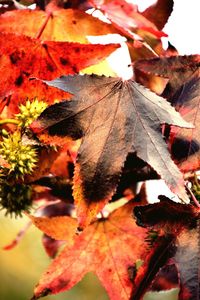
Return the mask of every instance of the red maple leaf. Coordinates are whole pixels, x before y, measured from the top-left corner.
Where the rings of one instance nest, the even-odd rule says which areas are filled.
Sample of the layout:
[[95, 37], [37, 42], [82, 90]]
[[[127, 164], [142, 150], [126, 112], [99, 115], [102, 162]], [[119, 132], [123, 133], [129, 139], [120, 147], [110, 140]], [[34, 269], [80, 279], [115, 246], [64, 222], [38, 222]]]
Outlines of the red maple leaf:
[[92, 224], [79, 236], [74, 236], [74, 232], [77, 225], [77, 221], [69, 217], [39, 218], [35, 217], [31, 217], [35, 225], [51, 237], [66, 240], [67, 244], [61, 253], [52, 263], [47, 270], [42, 276], [39, 283], [36, 288], [33, 299], [37, 299], [48, 294], [52, 294], [67, 290], [74, 286], [88, 272], [94, 272], [99, 278], [112, 300], [129, 300], [133, 285], [129, 274], [129, 269], [134, 268], [137, 260], [145, 257], [147, 249], [147, 245], [144, 240], [146, 235], [146, 230], [137, 226], [132, 217], [132, 210], [135, 205], [133, 202], [130, 202], [113, 212], [107, 219], [102, 218], [96, 221]]
[[50, 80], [55, 78], [63, 74], [72, 74], [77, 73], [82, 69], [99, 62], [120, 46], [118, 44], [100, 45], [96, 45], [61, 42], [54, 42], [50, 41], [44, 42], [21, 35], [17, 35], [9, 33], [1, 33], [0, 36], [0, 64], [1, 68], [0, 75], [1, 77], [0, 82], [1, 88], [0, 95], [1, 103], [6, 104], [5, 97], [10, 103], [10, 110], [16, 112], [19, 103], [25, 102], [27, 97], [31, 99], [37, 97], [46, 101], [49, 103], [65, 98], [66, 99], [70, 97], [70, 95], [56, 89], [47, 87], [46, 84], [39, 81], [30, 81], [29, 78], [34, 77]]

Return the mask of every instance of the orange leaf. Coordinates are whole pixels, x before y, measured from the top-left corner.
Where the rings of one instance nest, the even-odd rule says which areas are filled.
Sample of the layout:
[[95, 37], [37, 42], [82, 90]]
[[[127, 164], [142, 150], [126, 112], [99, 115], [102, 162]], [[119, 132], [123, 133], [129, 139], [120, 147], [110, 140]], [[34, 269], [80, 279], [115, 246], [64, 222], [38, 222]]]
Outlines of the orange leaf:
[[46, 25], [41, 35], [41, 40], [62, 41], [85, 43], [89, 43], [86, 36], [95, 36], [118, 32], [111, 25], [103, 22], [98, 19], [91, 16], [84, 12], [78, 10], [68, 9], [62, 9], [55, 7], [51, 8], [51, 12], [47, 5], [46, 11], [34, 10], [17, 10], [5, 13], [0, 16], [0, 31], [3, 32], [17, 33], [26, 35], [35, 38], [38, 34], [45, 23], [47, 21]]
[[[46, 86], [45, 84], [38, 81], [29, 81], [29, 77], [35, 77], [50, 80], [64, 74], [73, 74], [84, 68], [97, 63], [119, 47], [119, 44], [99, 45], [84, 45], [76, 43], [60, 42], [44, 42], [24, 36], [20, 36], [9, 33], [0, 33], [0, 64], [1, 68], [0, 75], [0, 84], [1, 88], [0, 97], [2, 99], [11, 95], [14, 94], [14, 98], [11, 102], [11, 107], [17, 105], [18, 102], [23, 102], [27, 97], [31, 98], [33, 97], [44, 98], [47, 102], [51, 103], [58, 98], [69, 98], [69, 94], [54, 89], [53, 95], [51, 95], [52, 89]], [[15, 111], [16, 107], [12, 109]]]
[[[92, 271], [96, 274], [107, 291], [111, 300], [127, 300], [130, 298], [131, 290], [133, 286], [128, 271], [131, 267], [135, 267], [135, 262], [140, 258], [146, 256], [147, 247], [144, 241], [146, 234], [146, 230], [137, 226], [132, 217], [132, 210], [135, 204], [131, 201], [111, 214], [107, 219], [100, 219], [89, 226], [82, 234], [77, 237], [73, 246], [66, 246], [60, 255], [56, 258], [43, 275], [39, 283], [35, 289], [35, 295], [32, 299], [37, 299], [48, 294], [52, 294], [67, 290], [74, 286], [86, 273]], [[61, 228], [65, 227], [61, 221]]]

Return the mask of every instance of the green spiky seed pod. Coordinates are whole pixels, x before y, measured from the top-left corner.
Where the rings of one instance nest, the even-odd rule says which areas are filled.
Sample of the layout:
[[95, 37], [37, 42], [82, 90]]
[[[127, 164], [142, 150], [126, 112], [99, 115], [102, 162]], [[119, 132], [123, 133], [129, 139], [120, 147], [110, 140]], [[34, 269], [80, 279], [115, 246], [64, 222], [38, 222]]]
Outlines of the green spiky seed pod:
[[0, 144], [0, 155], [7, 161], [10, 166], [9, 173], [13, 172], [12, 173], [16, 178], [23, 177], [24, 177], [24, 175], [32, 173], [32, 172], [36, 165], [37, 160], [38, 162], [36, 150], [32, 145], [24, 145], [21, 140], [21, 136], [20, 132], [16, 131], [14, 133], [2, 138], [2, 142]]
[[48, 104], [42, 101], [38, 101], [36, 98], [34, 101], [30, 102], [30, 100], [27, 100], [26, 104], [24, 105], [21, 104], [19, 107], [20, 113], [15, 115], [17, 116], [16, 117], [19, 121], [19, 126], [24, 127], [28, 127], [34, 120], [38, 118], [41, 113], [47, 108]]
[[5, 182], [0, 185], [0, 203], [1, 209], [5, 209], [6, 211], [5, 215], [10, 215], [21, 216], [22, 211], [29, 211], [30, 208], [32, 203], [32, 187], [24, 184], [21, 184], [11, 185]]

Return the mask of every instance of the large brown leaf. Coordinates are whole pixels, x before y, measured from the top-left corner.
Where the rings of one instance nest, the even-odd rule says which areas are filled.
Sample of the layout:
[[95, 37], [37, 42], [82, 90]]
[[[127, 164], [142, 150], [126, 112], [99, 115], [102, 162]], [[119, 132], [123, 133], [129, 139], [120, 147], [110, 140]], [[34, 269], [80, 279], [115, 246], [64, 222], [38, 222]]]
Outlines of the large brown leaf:
[[52, 86], [56, 87], [74, 94], [72, 101], [63, 102], [50, 107], [43, 112], [39, 118], [33, 123], [31, 127], [34, 132], [39, 134], [42, 138], [46, 133], [54, 139], [58, 136], [68, 136], [73, 139], [77, 139], [83, 137], [76, 164], [74, 180], [74, 195], [77, 207], [80, 225], [84, 226], [89, 223], [111, 198], [116, 189], [124, 162], [129, 152], [136, 152], [138, 156], [156, 170], [157, 172], [180, 197], [185, 200], [187, 199], [183, 186], [182, 176], [178, 169], [171, 159], [160, 130], [161, 124], [166, 123], [178, 126], [189, 126], [166, 100], [149, 91], [132, 80], [123, 82], [120, 78], [110, 78], [98, 76], [78, 76], [62, 77], [58, 79], [47, 83]]
[[[98, 277], [108, 293], [111, 300], [129, 300], [133, 282], [129, 276], [129, 272], [130, 268], [135, 268], [136, 261], [141, 258], [145, 258], [147, 248], [147, 244], [145, 243], [146, 229], [138, 227], [132, 217], [132, 210], [135, 205], [133, 202], [130, 202], [113, 212], [107, 219], [101, 219], [96, 221], [87, 228], [81, 235], [77, 236], [73, 245], [65, 247], [62, 252], [53, 262], [42, 276], [39, 283], [36, 287], [33, 299], [37, 299], [48, 294], [54, 294], [66, 290], [68, 290], [81, 280], [84, 275], [88, 272], [94, 272]], [[70, 229], [73, 222], [69, 221], [69, 217], [60, 217], [60, 221], [58, 217], [48, 219], [34, 218], [34, 223], [42, 229], [46, 233], [54, 237], [58, 237], [57, 232], [62, 226], [64, 222]], [[62, 230], [63, 236], [61, 238], [68, 241], [68, 234], [64, 235], [67, 231]]]
[[24, 101], [27, 97], [32, 98], [37, 97], [40, 99], [45, 99], [47, 102], [52, 103], [56, 100], [64, 98], [69, 98], [68, 94], [46, 86], [46, 84], [39, 81], [29, 81], [29, 77], [36, 77], [44, 79], [51, 80], [63, 74], [72, 74], [77, 73], [82, 69], [99, 62], [120, 46], [118, 44], [100, 45], [85, 45], [76, 43], [60, 42], [51, 42], [53, 41], [42, 42], [36, 39], [31, 39], [30, 37], [8, 33], [0, 33], [0, 64], [1, 68], [0, 73], [0, 98], [2, 102], [8, 96], [13, 95], [9, 106], [17, 106], [11, 110], [17, 109], [18, 103]]

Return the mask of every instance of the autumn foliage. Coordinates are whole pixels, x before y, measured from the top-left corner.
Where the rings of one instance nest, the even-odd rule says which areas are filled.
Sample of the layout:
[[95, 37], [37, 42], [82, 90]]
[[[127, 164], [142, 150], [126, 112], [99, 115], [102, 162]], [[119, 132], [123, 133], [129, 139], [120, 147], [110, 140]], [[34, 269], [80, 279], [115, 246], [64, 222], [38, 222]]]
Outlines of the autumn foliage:
[[[160, 39], [167, 35], [162, 31], [173, 9], [173, 0], [159, 0], [143, 12], [139, 11], [137, 6], [124, 0], [86, 1], [35, 1], [33, 9], [28, 5], [13, 3], [0, 7], [0, 150], [0, 204], [6, 214], [19, 215], [26, 214], [34, 225], [44, 233], [42, 240], [46, 252], [52, 259], [52, 263], [40, 278], [31, 300], [68, 290], [81, 280], [87, 272], [93, 272], [97, 275], [111, 300], [140, 300], [149, 291], [165, 291], [178, 288], [178, 300], [199, 300], [200, 283], [199, 226], [200, 206], [199, 202], [200, 188], [196, 172], [200, 169], [199, 98], [200, 82], [199, 77], [200, 55], [182, 56], [170, 45], [164, 50]], [[117, 76], [116, 71], [109, 64], [107, 58], [112, 53], [121, 49], [123, 43], [131, 64], [127, 68], [135, 74], [128, 80]], [[162, 179], [178, 198], [171, 198], [161, 195], [149, 205], [145, 184], [149, 179]], [[118, 43], [93, 44], [91, 37], [107, 36], [111, 38], [114, 33], [127, 41]], [[12, 244], [5, 246], [6, 250], [13, 248], [21, 237], [21, 233]], [[97, 11], [106, 18], [106, 22], [93, 15]]]

